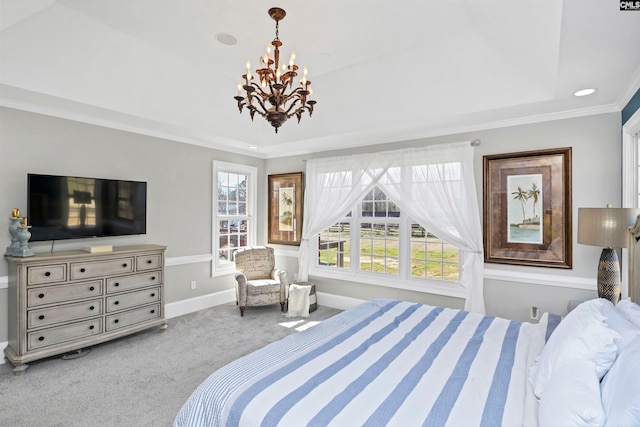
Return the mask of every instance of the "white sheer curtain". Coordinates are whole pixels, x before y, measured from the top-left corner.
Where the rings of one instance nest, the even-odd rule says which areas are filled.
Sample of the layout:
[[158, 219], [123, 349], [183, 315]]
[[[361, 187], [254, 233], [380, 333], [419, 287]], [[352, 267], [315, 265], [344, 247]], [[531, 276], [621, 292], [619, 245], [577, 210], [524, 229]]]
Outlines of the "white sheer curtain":
[[483, 282], [483, 249], [481, 223], [477, 200], [473, 166], [473, 148], [469, 142], [435, 145], [419, 148], [344, 157], [311, 160], [307, 163], [305, 205], [301, 248], [299, 258], [299, 280], [307, 280], [310, 260], [310, 240], [342, 218], [377, 184], [396, 204], [402, 212], [434, 234], [459, 248], [461, 255], [460, 283], [466, 290], [465, 310], [484, 313]]
[[298, 280], [306, 281], [308, 277], [311, 245], [311, 239], [344, 217], [359, 202], [384, 174], [392, 162], [392, 157], [375, 154], [368, 154], [321, 159], [308, 161], [306, 169], [303, 227], [299, 255], [299, 263]]

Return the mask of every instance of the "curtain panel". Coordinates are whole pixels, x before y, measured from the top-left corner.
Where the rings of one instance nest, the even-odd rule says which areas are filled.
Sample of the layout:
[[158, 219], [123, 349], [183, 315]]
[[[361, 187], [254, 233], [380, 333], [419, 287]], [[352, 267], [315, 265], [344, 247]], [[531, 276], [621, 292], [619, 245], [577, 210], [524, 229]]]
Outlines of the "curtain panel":
[[450, 144], [442, 144], [410, 149], [311, 160], [307, 161], [304, 217], [299, 259], [298, 279], [302, 281], [307, 281], [311, 258], [311, 241], [323, 231], [340, 220], [357, 205], [374, 186], [378, 186], [400, 208], [401, 212], [423, 227], [460, 250], [461, 258], [459, 282], [466, 290], [465, 310], [484, 313], [483, 282], [483, 254], [482, 229], [476, 191], [473, 163], [473, 148], [469, 142]]

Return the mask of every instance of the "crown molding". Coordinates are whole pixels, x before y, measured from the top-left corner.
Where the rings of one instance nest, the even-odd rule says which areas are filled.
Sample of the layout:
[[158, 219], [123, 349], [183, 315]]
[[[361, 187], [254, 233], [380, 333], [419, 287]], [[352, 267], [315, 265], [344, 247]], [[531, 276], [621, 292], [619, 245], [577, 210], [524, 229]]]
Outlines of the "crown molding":
[[[439, 127], [434, 129], [422, 129], [420, 124], [408, 125], [398, 128], [368, 130], [287, 144], [282, 144], [281, 148], [273, 147], [265, 147], [260, 151], [238, 148], [244, 142], [218, 138], [221, 142], [205, 141], [196, 137], [190, 137], [159, 129], [153, 129], [148, 126], [138, 126], [119, 121], [81, 113], [62, 108], [58, 108], [4, 97], [0, 97], [0, 106], [118, 130], [207, 148], [262, 159], [270, 159], [350, 148], [357, 148], [411, 140], [510, 127], [621, 111], [620, 101], [634, 95], [630, 88], [617, 103], [545, 114], [529, 115], [516, 118], [478, 123], [468, 125]], [[402, 129], [412, 129], [407, 132]]]

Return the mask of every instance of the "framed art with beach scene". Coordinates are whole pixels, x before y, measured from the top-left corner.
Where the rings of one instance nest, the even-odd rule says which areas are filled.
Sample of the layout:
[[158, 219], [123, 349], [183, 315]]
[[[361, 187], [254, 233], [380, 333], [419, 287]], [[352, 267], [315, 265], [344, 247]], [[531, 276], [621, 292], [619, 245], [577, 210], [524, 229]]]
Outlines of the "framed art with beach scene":
[[303, 193], [304, 189], [303, 172], [290, 173], [273, 175], [268, 175], [268, 243], [276, 244], [295, 245], [300, 245], [302, 228], [303, 202]]
[[484, 244], [484, 262], [572, 269], [571, 148], [552, 149], [483, 156]]

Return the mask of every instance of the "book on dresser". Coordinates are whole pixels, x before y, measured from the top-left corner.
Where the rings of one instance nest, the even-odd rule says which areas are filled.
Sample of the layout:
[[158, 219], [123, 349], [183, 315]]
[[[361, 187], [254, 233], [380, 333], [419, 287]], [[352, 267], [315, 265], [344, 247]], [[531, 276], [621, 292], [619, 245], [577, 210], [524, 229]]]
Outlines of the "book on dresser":
[[31, 257], [5, 257], [9, 267], [9, 311], [8, 315], [9, 333], [8, 345], [4, 350], [6, 358], [14, 367], [14, 374], [22, 374], [32, 361], [83, 349], [87, 347], [156, 326], [165, 329], [167, 324], [164, 314], [164, 263], [166, 247], [158, 245], [138, 245], [114, 248], [111, 252], [89, 253], [83, 250], [37, 254]]

